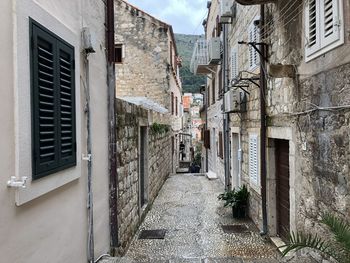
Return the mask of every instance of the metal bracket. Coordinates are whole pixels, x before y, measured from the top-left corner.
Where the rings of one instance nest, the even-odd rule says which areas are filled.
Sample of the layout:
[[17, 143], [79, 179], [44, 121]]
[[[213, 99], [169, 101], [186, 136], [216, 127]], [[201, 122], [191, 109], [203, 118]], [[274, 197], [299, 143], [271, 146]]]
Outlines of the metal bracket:
[[244, 44], [252, 46], [255, 50], [256, 51], [257, 51], [261, 58], [263, 58], [265, 62], [268, 62], [268, 58], [263, 54], [257, 46], [263, 46], [267, 47], [268, 45], [268, 44], [261, 42], [251, 42], [239, 41], [238, 44]]
[[88, 155], [83, 154], [82, 156], [82, 160], [86, 161], [91, 162], [91, 159], [92, 155], [90, 154], [86, 154]]
[[8, 187], [19, 188], [26, 188], [26, 182], [28, 178], [29, 177], [24, 176], [23, 175], [19, 181], [16, 177], [17, 176], [11, 176], [9, 182], [8, 180], [7, 185]]

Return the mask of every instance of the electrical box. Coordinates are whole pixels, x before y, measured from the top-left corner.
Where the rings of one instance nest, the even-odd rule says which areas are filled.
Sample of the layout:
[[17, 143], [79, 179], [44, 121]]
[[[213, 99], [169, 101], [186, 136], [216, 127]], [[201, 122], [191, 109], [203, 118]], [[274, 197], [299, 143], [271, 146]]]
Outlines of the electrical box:
[[94, 34], [89, 31], [91, 30], [87, 27], [84, 27], [82, 30], [82, 46], [86, 53], [95, 53], [96, 51], [96, 38]]
[[230, 23], [230, 22], [232, 18], [232, 7], [235, 3], [235, 1], [233, 0], [221, 0], [220, 7], [220, 23]]
[[245, 93], [238, 90], [229, 90], [229, 91], [225, 93], [224, 97], [225, 103], [225, 111], [226, 113], [231, 112], [242, 112], [246, 111], [246, 97]]
[[220, 62], [221, 58], [221, 42], [219, 37], [214, 37], [209, 40], [208, 47], [208, 52], [209, 64], [217, 64]]

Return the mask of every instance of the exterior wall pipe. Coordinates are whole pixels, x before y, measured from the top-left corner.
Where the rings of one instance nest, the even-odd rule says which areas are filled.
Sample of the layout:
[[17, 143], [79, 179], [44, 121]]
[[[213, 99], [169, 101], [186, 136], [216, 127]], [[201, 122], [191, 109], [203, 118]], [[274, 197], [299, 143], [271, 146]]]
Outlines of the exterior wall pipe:
[[[268, 231], [267, 222], [267, 190], [266, 183], [267, 179], [266, 172], [266, 110], [265, 93], [267, 85], [267, 80], [265, 75], [266, 71], [266, 63], [265, 59], [267, 56], [267, 49], [265, 45], [260, 45], [260, 50], [262, 55], [260, 55], [260, 123], [260, 133], [261, 137], [260, 142], [260, 149], [261, 163], [260, 167], [261, 179], [261, 187], [262, 191], [261, 195], [262, 201], [262, 216], [263, 224], [262, 235], [266, 235]], [[265, 31], [264, 27], [265, 23], [265, 19], [264, 4], [260, 5], [260, 40], [262, 41]]]
[[[225, 101], [223, 98], [223, 115], [224, 119], [223, 124], [224, 138], [224, 161], [225, 183], [225, 190], [230, 190], [231, 188], [230, 173], [230, 151], [229, 144], [230, 146], [229, 139], [229, 114], [225, 112]], [[226, 24], [223, 24], [223, 50], [222, 71], [222, 75], [224, 88], [224, 92], [225, 94], [228, 90], [228, 82], [229, 84], [228, 77], [228, 29]]]
[[108, 151], [109, 159], [109, 203], [110, 209], [109, 213], [110, 221], [110, 246], [111, 254], [115, 255], [116, 250], [119, 246], [118, 231], [118, 209], [117, 211], [118, 203], [118, 184], [117, 163], [116, 152], [117, 154], [116, 143], [116, 103], [115, 84], [114, 43], [114, 0], [107, 0], [106, 7], [106, 28], [107, 58], [107, 87], [108, 91], [107, 94], [108, 116], [108, 133], [109, 147]]

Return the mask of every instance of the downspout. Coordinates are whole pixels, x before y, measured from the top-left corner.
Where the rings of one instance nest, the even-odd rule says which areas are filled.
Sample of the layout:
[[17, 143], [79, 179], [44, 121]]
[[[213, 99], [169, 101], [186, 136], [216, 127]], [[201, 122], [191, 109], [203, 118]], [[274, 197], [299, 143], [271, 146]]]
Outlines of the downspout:
[[[266, 165], [266, 110], [265, 93], [267, 85], [267, 80], [265, 75], [266, 69], [266, 62], [265, 58], [267, 58], [266, 45], [260, 45], [260, 50], [262, 55], [260, 55], [260, 117], [260, 132], [261, 136], [260, 145], [261, 166], [260, 164], [261, 180], [261, 187], [262, 191], [261, 195], [262, 201], [262, 210], [263, 228], [261, 234], [266, 235], [268, 231], [267, 220], [267, 189], [266, 184], [267, 186]], [[260, 40], [261, 42], [265, 33], [265, 19], [264, 4], [261, 4], [260, 7]]]
[[117, 152], [116, 145], [117, 138], [116, 137], [116, 104], [115, 81], [114, 47], [115, 46], [114, 37], [114, 0], [107, 0], [106, 13], [106, 32], [107, 54], [107, 83], [108, 127], [108, 134], [109, 146], [108, 150], [109, 162], [109, 203], [110, 209], [109, 213], [110, 221], [110, 246], [111, 254], [115, 255], [117, 247], [119, 247], [118, 230], [118, 211], [117, 207], [118, 197], [118, 187], [117, 160], [116, 156]]
[[[229, 141], [229, 113], [225, 113], [225, 101], [223, 98], [223, 116], [224, 120], [223, 122], [224, 140], [224, 161], [225, 183], [225, 190], [230, 190], [231, 188], [230, 173], [230, 156]], [[222, 70], [222, 74], [224, 89], [224, 95], [228, 90], [228, 70], [227, 65], [228, 65], [227, 61], [228, 57], [228, 32], [227, 25], [223, 23], [223, 53]]]
[[91, 121], [90, 110], [90, 94], [89, 71], [89, 67], [88, 54], [84, 52], [85, 76], [85, 94], [86, 98], [85, 105], [86, 122], [87, 140], [87, 156], [84, 157], [88, 164], [87, 167], [87, 195], [88, 193], [87, 200], [88, 224], [88, 242], [87, 246], [88, 260], [89, 263], [94, 263], [94, 241], [93, 218], [93, 201], [92, 178], [92, 162], [91, 151], [92, 153], [91, 146], [91, 124], [90, 119]]
[[[207, 84], [206, 86], [206, 91], [207, 91], [206, 95], [205, 112], [205, 130], [208, 130], [208, 107], [209, 101], [208, 103], [209, 89]], [[208, 172], [209, 171], [208, 166], [208, 149], [206, 146], [206, 172]], [[210, 137], [209, 139], [209, 145], [210, 143]]]

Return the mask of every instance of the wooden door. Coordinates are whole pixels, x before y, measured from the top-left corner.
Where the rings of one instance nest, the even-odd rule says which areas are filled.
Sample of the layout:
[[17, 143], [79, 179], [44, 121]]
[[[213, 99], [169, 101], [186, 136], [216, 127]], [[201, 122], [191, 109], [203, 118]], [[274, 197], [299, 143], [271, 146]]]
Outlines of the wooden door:
[[277, 233], [283, 240], [287, 240], [290, 230], [290, 202], [289, 195], [290, 191], [289, 180], [289, 141], [285, 140], [276, 140], [276, 190], [277, 200], [276, 204], [277, 214]]

